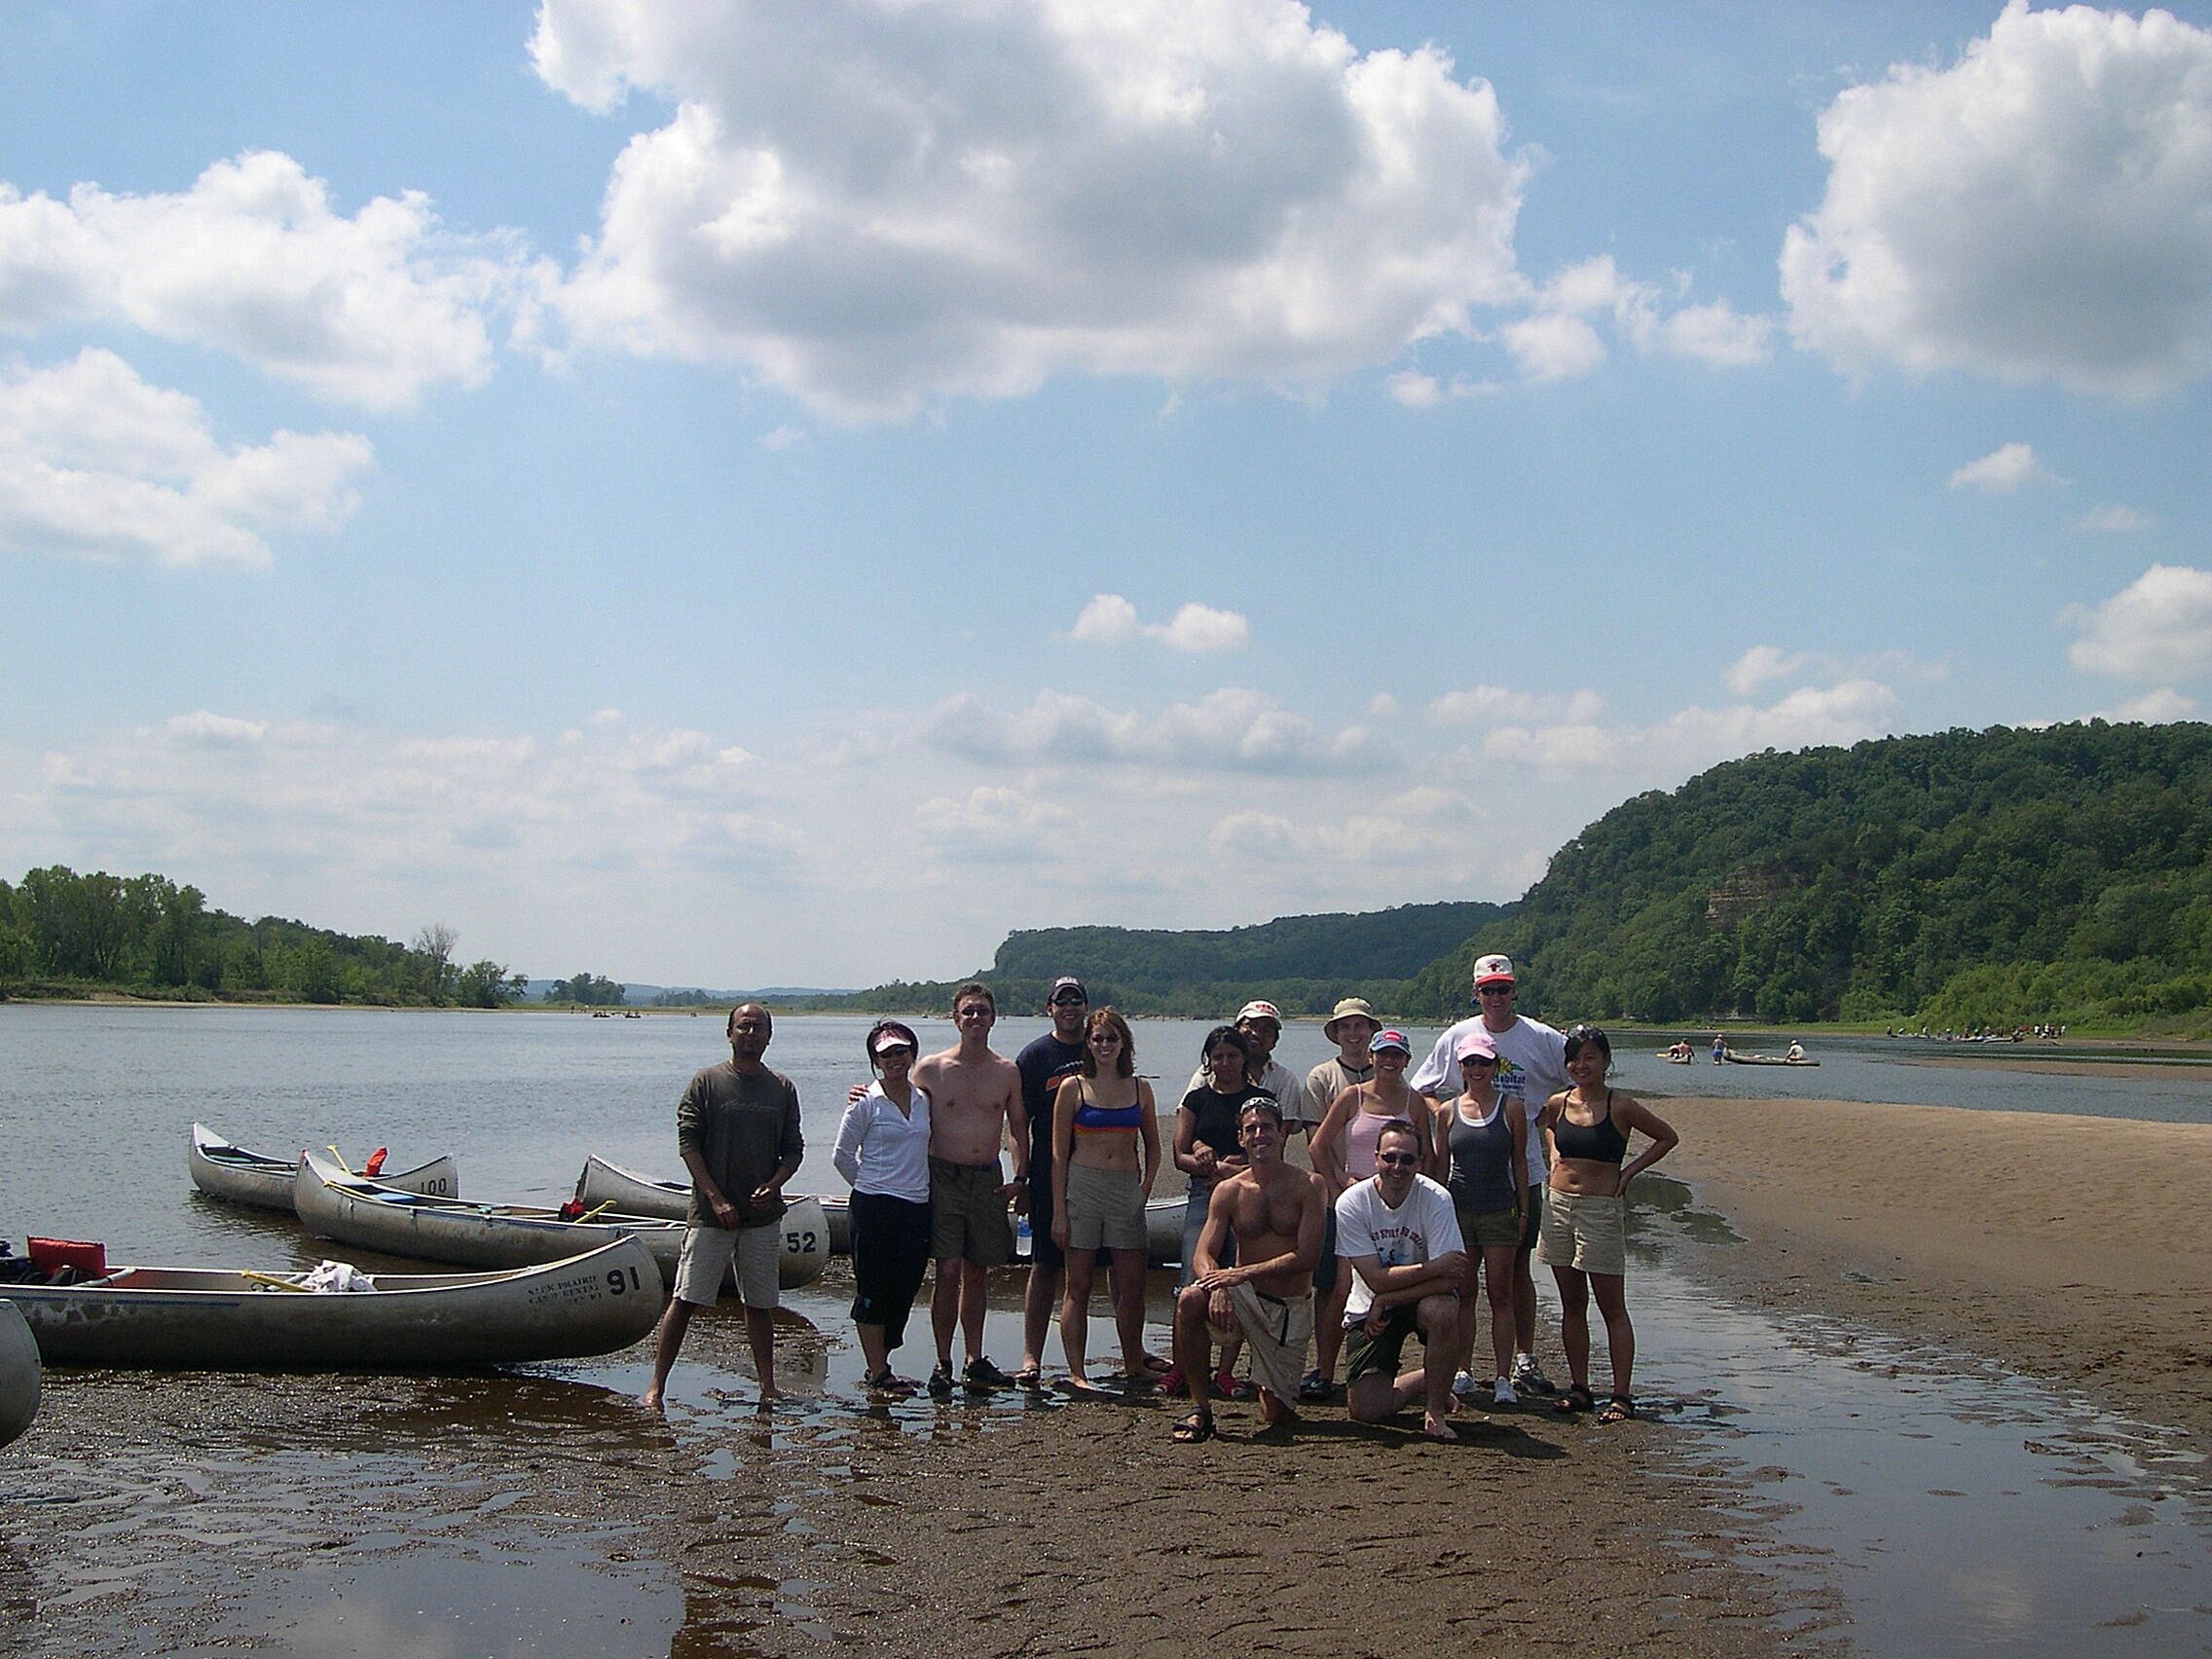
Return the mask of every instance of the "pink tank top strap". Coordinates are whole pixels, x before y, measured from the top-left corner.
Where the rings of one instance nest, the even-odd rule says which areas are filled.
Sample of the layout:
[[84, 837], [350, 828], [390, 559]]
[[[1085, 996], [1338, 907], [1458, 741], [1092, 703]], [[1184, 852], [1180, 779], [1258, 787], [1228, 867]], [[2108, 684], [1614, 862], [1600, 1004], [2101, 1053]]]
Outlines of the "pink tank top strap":
[[1383, 1124], [1391, 1120], [1388, 1115], [1366, 1110], [1367, 1097], [1363, 1088], [1359, 1107], [1351, 1115], [1343, 1135], [1346, 1175], [1349, 1180], [1363, 1180], [1375, 1174], [1378, 1143]]

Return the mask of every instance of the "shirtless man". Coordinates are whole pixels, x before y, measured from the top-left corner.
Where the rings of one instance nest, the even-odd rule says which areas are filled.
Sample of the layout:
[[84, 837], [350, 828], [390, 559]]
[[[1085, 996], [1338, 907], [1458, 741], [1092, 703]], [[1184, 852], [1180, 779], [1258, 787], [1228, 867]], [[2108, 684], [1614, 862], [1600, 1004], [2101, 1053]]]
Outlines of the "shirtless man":
[[[1376, 1174], [1341, 1193], [1336, 1202], [1341, 1259], [1355, 1274], [1346, 1317], [1348, 1414], [1355, 1421], [1379, 1423], [1417, 1398], [1424, 1401], [1423, 1432], [1434, 1440], [1453, 1441], [1458, 1437], [1445, 1419], [1456, 1407], [1452, 1388], [1460, 1317], [1459, 1290], [1465, 1268], [1465, 1250], [1452, 1198], [1444, 1187], [1418, 1172], [1422, 1157], [1421, 1134], [1409, 1121], [1385, 1124], [1378, 1139]], [[1424, 1348], [1420, 1370], [1398, 1371], [1404, 1341], [1418, 1332]]]
[[[1027, 1194], [1030, 1144], [1016, 1067], [987, 1046], [997, 1014], [989, 987], [973, 981], [960, 987], [953, 1002], [956, 1046], [919, 1061], [911, 1080], [931, 1100], [930, 1160], [933, 1255], [937, 1265], [931, 1310], [939, 1361], [928, 1384], [932, 1397], [949, 1397], [953, 1384], [952, 1345], [956, 1323], [965, 1338], [967, 1364], [961, 1378], [973, 1388], [1006, 1386], [1012, 1381], [982, 1353], [987, 1269], [1011, 1262], [1014, 1243], [1007, 1203]], [[1014, 1168], [1011, 1183], [1001, 1176], [1000, 1146], [1011, 1138]]]
[[[1215, 1187], [1194, 1255], [1196, 1278], [1177, 1298], [1174, 1331], [1176, 1360], [1189, 1382], [1195, 1411], [1174, 1427], [1173, 1438], [1182, 1444], [1205, 1441], [1215, 1433], [1210, 1402], [1213, 1337], [1241, 1338], [1248, 1344], [1265, 1429], [1287, 1436], [1299, 1420], [1293, 1407], [1311, 1331], [1310, 1276], [1320, 1254], [1327, 1190], [1319, 1176], [1285, 1163], [1282, 1110], [1271, 1098], [1246, 1101], [1238, 1116], [1238, 1140], [1248, 1167]], [[1218, 1266], [1219, 1256], [1233, 1239], [1237, 1265]]]

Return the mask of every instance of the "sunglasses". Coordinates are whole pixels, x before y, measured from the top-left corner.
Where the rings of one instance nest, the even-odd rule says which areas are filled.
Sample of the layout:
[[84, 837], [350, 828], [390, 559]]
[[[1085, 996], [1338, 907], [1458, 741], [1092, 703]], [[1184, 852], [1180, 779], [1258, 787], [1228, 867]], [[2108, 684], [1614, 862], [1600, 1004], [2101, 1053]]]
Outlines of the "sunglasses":
[[896, 1045], [877, 1049], [874, 1052], [877, 1059], [885, 1059], [895, 1057], [911, 1057], [916, 1051], [912, 1046], [904, 1045]]
[[1411, 1154], [1377, 1154], [1377, 1164], [1394, 1167], [1417, 1165], [1419, 1161], [1419, 1156]]
[[1478, 988], [1476, 994], [1481, 997], [1509, 996], [1513, 994], [1514, 989], [1513, 985], [1490, 985]]
[[1088, 999], [1084, 997], [1075, 995], [1063, 995], [1051, 999], [1051, 1005], [1056, 1007], [1079, 1007], [1088, 1005]]

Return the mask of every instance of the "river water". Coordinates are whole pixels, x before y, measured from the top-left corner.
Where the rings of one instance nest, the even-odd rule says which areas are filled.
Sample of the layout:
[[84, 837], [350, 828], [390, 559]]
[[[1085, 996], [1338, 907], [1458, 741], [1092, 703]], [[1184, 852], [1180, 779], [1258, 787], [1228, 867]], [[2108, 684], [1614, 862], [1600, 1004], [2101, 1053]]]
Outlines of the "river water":
[[[1680, 1185], [1653, 1175], [1640, 1210], [1635, 1277], [1641, 1394], [1752, 1495], [1746, 1523], [1774, 1541], [1774, 1570], [1802, 1589], [1807, 1622], [1849, 1635], [1864, 1652], [2212, 1652], [2205, 1471], [2179, 1436], [1944, 1353], [1720, 1304], [1678, 1271], [1681, 1240], [1726, 1235]], [[551, 1202], [567, 1196], [588, 1152], [661, 1175], [674, 1173], [673, 1105], [690, 1071], [727, 1052], [714, 1015], [595, 1019], [586, 1015], [0, 1005], [0, 1232], [100, 1238], [111, 1261], [279, 1269], [313, 1264], [329, 1251], [285, 1217], [229, 1208], [191, 1191], [183, 1152], [192, 1121], [265, 1153], [336, 1145], [351, 1163], [387, 1145], [394, 1168], [452, 1152], [466, 1196]], [[188, 1447], [130, 1474], [59, 1460], [29, 1488], [0, 1459], [0, 1539], [18, 1547], [33, 1598], [152, 1595], [129, 1565], [133, 1538], [201, 1527], [240, 1572], [263, 1564], [271, 1589], [223, 1640], [259, 1640], [277, 1652], [376, 1651], [403, 1639], [428, 1652], [669, 1653], [729, 1616], [728, 1604], [608, 1544], [586, 1524], [556, 1533], [474, 1513], [442, 1515], [312, 1558], [316, 1584], [350, 1596], [350, 1634], [277, 1618], [298, 1569], [280, 1551], [340, 1477], [279, 1433], [235, 1468], [213, 1466]], [[1819, 1070], [1664, 1065], [1644, 1036], [1620, 1056], [1623, 1087], [1651, 1092], [1788, 1095], [2212, 1122], [2212, 1069], [2175, 1067], [2122, 1080], [1915, 1064], [1955, 1049], [1876, 1039], [1819, 1043]], [[522, 1457], [548, 1424], [583, 1424], [622, 1445], [625, 1396], [645, 1383], [644, 1347], [608, 1359], [436, 1385], [475, 1434], [510, 1437]], [[767, 1059], [798, 1085], [811, 1152], [795, 1188], [839, 1189], [826, 1161], [846, 1085], [864, 1077], [861, 1018], [785, 1018]], [[842, 1268], [790, 1297], [779, 1350], [787, 1383], [820, 1401], [793, 1447], [853, 1401], [857, 1373]], [[678, 1433], [724, 1437], [751, 1396], [740, 1342], [694, 1337], [670, 1393]], [[1147, 1020], [1136, 1025], [1139, 1067], [1171, 1103], [1196, 1061], [1205, 1024]], [[25, 1539], [59, 1524], [95, 1530], [117, 1567], [43, 1584]], [[344, 1483], [406, 1485], [408, 1459], [397, 1452], [348, 1463]], [[995, 1300], [990, 1347], [1009, 1366], [1020, 1343], [1011, 1283]], [[918, 1431], [948, 1408], [980, 1419], [1020, 1407], [1011, 1399], [937, 1409], [920, 1400], [893, 1415]], [[516, 1568], [570, 1565], [580, 1550], [598, 1563], [590, 1596]], [[1289, 1031], [1278, 1055], [1298, 1073], [1330, 1051], [1316, 1027]], [[758, 1591], [758, 1621], [805, 1624], [802, 1603], [773, 1584]], [[375, 1410], [376, 1382], [335, 1379], [316, 1386], [349, 1409]], [[1011, 1054], [1046, 1022], [1007, 1019], [996, 1045]], [[50, 1384], [48, 1414], [69, 1411], [69, 1379]], [[942, 1022], [919, 1022], [926, 1048], [951, 1039]], [[1168, 1309], [1163, 1277], [1150, 1300], [1156, 1328]]]

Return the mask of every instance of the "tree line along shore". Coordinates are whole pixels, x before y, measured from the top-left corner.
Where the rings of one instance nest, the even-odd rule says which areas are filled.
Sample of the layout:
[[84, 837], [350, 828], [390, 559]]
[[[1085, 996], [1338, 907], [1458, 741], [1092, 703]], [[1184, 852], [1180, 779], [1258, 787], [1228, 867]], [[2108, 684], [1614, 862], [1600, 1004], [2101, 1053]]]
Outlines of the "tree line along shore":
[[[1731, 1021], [1853, 1029], [1994, 1029], [2061, 1021], [2081, 1036], [2212, 1037], [2212, 727], [2196, 721], [2151, 726], [2091, 721], [2033, 730], [1999, 727], [1749, 756], [1618, 805], [1560, 848], [1543, 878], [1513, 903], [1421, 903], [1374, 912], [1290, 916], [1235, 930], [1143, 930], [1095, 925], [1014, 932], [979, 975], [773, 998], [788, 1013], [939, 1013], [962, 978], [980, 977], [1009, 1008], [1037, 1007], [1055, 974], [1080, 974], [1099, 1000], [1134, 1014], [1203, 1018], [1261, 995], [1291, 1016], [1320, 1016], [1343, 995], [1361, 995], [1410, 1020], [1456, 1017], [1473, 955], [1498, 949], [1522, 964], [1532, 1012], [1666, 1027]], [[526, 980], [496, 961], [458, 962], [451, 930], [430, 923], [406, 944], [269, 916], [250, 922], [210, 907], [200, 890], [160, 875], [80, 875], [57, 866], [0, 883], [0, 996], [127, 993], [160, 999], [496, 1007], [522, 1001]], [[535, 1000], [597, 1008], [624, 1006], [622, 984], [578, 973]], [[735, 993], [700, 987], [658, 992], [659, 1007], [715, 1006]]]

